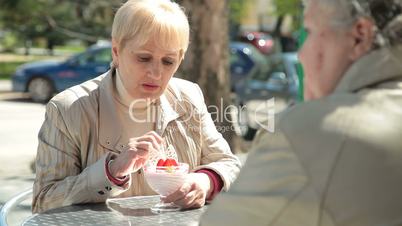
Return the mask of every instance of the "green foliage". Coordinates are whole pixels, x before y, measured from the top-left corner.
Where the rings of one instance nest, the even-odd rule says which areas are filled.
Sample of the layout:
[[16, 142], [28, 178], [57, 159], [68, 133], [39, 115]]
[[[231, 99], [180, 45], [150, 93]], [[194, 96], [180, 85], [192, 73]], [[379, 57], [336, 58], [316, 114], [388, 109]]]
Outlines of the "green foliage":
[[78, 46], [66, 45], [62, 45], [64, 46], [56, 46], [55, 49], [58, 50], [62, 50], [71, 52], [75, 53], [79, 53], [83, 51], [85, 51], [86, 48], [85, 47], [80, 45]]
[[0, 38], [0, 46], [6, 51], [10, 51], [14, 48], [16, 47], [17, 43], [17, 38], [14, 33], [9, 32], [5, 32], [4, 36], [1, 40]]
[[276, 9], [274, 13], [275, 15], [279, 17], [290, 16], [293, 18], [293, 30], [295, 31], [299, 30], [302, 26], [302, 17], [303, 13], [302, 0], [273, 0]]
[[302, 10], [301, 3], [302, 5], [301, 0], [274, 0], [274, 3], [276, 7], [276, 13], [279, 15], [286, 15], [299, 16], [301, 13]]
[[63, 36], [58, 36], [49, 28], [51, 28], [47, 21], [47, 17], [54, 11], [55, 7], [51, 7], [54, 1], [18, 0], [13, 1], [11, 0], [0, 0], [0, 4], [4, 6], [0, 9], [1, 11], [0, 18], [3, 23], [3, 29], [13, 33], [20, 43], [22, 43], [28, 40], [33, 40], [37, 38], [42, 37], [55, 40]]
[[99, 0], [95, 1], [85, 0], [76, 1], [62, 0], [0, 0], [0, 26], [4, 30], [13, 32], [21, 43], [27, 40], [34, 40], [38, 38], [44, 38], [51, 41], [52, 45], [62, 44], [67, 40], [72, 38], [79, 39], [89, 42], [95, 42], [99, 39], [108, 39], [110, 36], [110, 31], [113, 19], [114, 11], [122, 2], [121, 0]]
[[229, 20], [233, 23], [238, 24], [242, 21], [240, 20], [245, 17], [248, 11], [248, 7], [252, 1], [253, 0], [229, 0]]
[[10, 79], [11, 75], [14, 73], [16, 68], [20, 65], [26, 62], [23, 62], [18, 61], [16, 62], [0, 62], [0, 79]]

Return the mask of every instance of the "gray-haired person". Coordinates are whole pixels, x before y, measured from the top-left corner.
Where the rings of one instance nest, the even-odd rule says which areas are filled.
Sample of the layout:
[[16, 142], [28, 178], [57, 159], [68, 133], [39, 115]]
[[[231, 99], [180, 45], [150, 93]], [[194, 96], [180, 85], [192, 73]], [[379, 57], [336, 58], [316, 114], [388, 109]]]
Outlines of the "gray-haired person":
[[309, 36], [298, 54], [306, 72], [305, 85], [306, 102], [292, 107], [276, 118], [276, 129], [274, 133], [260, 132], [243, 169], [228, 193], [221, 194], [210, 207], [202, 219], [202, 225], [330, 226], [340, 225], [347, 226], [402, 225], [402, 0], [310, 0], [305, 2], [304, 22]]

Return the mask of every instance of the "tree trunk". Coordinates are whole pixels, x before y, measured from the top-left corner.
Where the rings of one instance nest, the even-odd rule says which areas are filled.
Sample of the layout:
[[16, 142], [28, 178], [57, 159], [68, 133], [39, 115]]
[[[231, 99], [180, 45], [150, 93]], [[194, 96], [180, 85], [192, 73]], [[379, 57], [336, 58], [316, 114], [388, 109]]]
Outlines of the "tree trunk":
[[24, 55], [28, 56], [29, 54], [30, 56], [30, 49], [32, 45], [32, 41], [30, 39], [26, 39], [24, 42], [24, 48], [25, 52], [24, 50]]
[[180, 0], [179, 2], [185, 9], [190, 21], [191, 34], [190, 39], [190, 46], [179, 72], [180, 77], [189, 80], [198, 84], [203, 91], [208, 110], [211, 114], [217, 128], [223, 135], [233, 150], [235, 150], [233, 139], [235, 135], [231, 122], [231, 118], [227, 107], [231, 104], [230, 93], [230, 84], [228, 55], [229, 51], [228, 44], [228, 6], [226, 0]]
[[275, 26], [273, 33], [273, 36], [280, 38], [281, 36], [281, 30], [284, 19], [284, 16], [283, 15], [279, 15], [277, 20]]

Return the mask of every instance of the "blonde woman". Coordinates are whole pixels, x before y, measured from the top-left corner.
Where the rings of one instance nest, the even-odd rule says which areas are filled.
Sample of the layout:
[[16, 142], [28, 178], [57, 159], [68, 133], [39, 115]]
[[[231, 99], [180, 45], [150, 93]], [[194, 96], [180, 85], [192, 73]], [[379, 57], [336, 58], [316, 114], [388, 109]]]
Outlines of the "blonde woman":
[[227, 143], [216, 129], [210, 115], [207, 111], [200, 88], [194, 83], [172, 77], [183, 59], [189, 43], [189, 28], [188, 21], [183, 11], [177, 4], [167, 0], [128, 0], [116, 13], [112, 30], [112, 50], [113, 62], [110, 71], [94, 79], [60, 93], [47, 104], [46, 117], [40, 132], [36, 166], [37, 171], [34, 186], [33, 212], [42, 212], [52, 208], [80, 203], [104, 202], [108, 198], [155, 194], [145, 181], [141, 167], [147, 162], [150, 153], [156, 153], [166, 141], [170, 146], [170, 150], [175, 150], [178, 160], [189, 164], [191, 172], [183, 186], [163, 201], [173, 202], [185, 208], [195, 208], [203, 206], [206, 201], [211, 200], [221, 189], [227, 190], [236, 177], [240, 167], [239, 161], [231, 152]]

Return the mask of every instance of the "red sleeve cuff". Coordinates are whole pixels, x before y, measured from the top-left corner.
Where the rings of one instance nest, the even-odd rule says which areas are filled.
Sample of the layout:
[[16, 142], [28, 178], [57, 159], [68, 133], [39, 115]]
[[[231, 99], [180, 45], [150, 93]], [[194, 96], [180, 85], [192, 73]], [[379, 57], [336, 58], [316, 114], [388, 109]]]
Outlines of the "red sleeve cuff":
[[221, 191], [223, 186], [223, 182], [221, 178], [215, 171], [208, 169], [201, 169], [196, 171], [198, 173], [203, 173], [207, 174], [210, 179], [211, 180], [213, 185], [213, 189], [209, 196], [209, 197], [206, 198], [207, 201], [209, 201], [213, 200], [216, 195]]
[[122, 186], [128, 182], [129, 178], [126, 176], [125, 178], [119, 179], [112, 176], [109, 170], [109, 162], [112, 160], [107, 161], [106, 159], [105, 164], [105, 168], [106, 174], [108, 178], [113, 184], [118, 186]]

